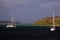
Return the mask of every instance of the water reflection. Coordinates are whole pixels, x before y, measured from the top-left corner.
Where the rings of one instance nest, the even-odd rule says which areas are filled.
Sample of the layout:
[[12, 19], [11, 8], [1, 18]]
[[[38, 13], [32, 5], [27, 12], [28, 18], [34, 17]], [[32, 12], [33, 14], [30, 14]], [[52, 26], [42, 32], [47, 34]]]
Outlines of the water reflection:
[[21, 26], [23, 27], [10, 28], [5, 28], [3, 31], [5, 32], [1, 32], [1, 35], [4, 35], [1, 37], [5, 40], [5, 39], [8, 40], [60, 40], [60, 27], [58, 27], [57, 26], [56, 31], [51, 32], [50, 29], [50, 27], [38, 27], [40, 26], [35, 27], [29, 26], [30, 27]]

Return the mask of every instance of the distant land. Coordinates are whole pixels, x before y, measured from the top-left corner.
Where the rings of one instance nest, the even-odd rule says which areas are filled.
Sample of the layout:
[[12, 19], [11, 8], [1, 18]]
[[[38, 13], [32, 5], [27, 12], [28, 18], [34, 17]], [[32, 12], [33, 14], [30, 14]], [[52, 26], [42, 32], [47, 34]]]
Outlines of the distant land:
[[[14, 23], [25, 26], [25, 25], [28, 26], [52, 26], [53, 25], [53, 18], [51, 17], [47, 17], [40, 19], [34, 22], [35, 23], [27, 24], [23, 24], [20, 22], [14, 22]], [[58, 26], [60, 26], [60, 16], [55, 16], [55, 20], [54, 21], [55, 21], [55, 25]], [[10, 21], [0, 21], [0, 24], [9, 24], [13, 22]]]
[[[40, 19], [34, 22], [34, 25], [41, 25], [48, 26], [52, 26], [53, 25], [53, 18], [51, 17], [47, 17]], [[55, 20], [54, 21], [55, 21], [55, 25], [58, 26], [60, 26], [60, 16], [55, 16]]]
[[[12, 21], [0, 21], [0, 24], [8, 24], [12, 23]], [[15, 22], [13, 23], [20, 24], [20, 22], [19, 22]]]

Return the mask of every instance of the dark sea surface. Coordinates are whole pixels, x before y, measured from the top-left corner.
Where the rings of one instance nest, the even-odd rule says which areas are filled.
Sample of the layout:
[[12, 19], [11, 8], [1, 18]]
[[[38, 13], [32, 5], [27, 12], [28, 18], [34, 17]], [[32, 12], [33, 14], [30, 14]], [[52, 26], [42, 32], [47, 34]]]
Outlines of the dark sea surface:
[[6, 28], [6, 25], [1, 26], [0, 24], [0, 40], [60, 40], [60, 27], [56, 27], [56, 30], [52, 32], [50, 30], [50, 26], [18, 26], [15, 28]]

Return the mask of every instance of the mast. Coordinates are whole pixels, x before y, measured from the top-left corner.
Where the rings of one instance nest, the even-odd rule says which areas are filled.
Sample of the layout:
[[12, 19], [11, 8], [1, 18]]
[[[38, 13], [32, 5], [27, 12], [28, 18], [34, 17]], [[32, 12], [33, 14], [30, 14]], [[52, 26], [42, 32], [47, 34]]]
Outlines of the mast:
[[11, 19], [12, 17], [11, 21], [13, 24], [13, 14], [11, 14]]
[[11, 15], [11, 20], [12, 24], [14, 24], [13, 15], [12, 13]]
[[51, 31], [55, 31], [56, 30], [55, 27], [55, 22], [54, 11], [53, 12], [53, 24], [50, 30]]
[[53, 27], [55, 27], [55, 22], [54, 11], [53, 12]]
[[12, 20], [11, 20], [13, 25], [16, 25], [15, 22], [13, 15], [14, 14], [11, 14]]

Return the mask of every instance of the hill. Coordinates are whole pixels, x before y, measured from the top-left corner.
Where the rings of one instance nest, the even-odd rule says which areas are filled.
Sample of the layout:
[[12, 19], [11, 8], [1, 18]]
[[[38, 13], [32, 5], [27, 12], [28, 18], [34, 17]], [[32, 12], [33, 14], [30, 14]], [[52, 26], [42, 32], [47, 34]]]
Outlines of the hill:
[[[12, 23], [12, 21], [0, 21], [0, 24], [8, 24]], [[20, 24], [20, 22], [19, 22], [15, 22], [13, 23]]]
[[[53, 22], [53, 18], [51, 17], [47, 17], [43, 18], [39, 20], [38, 20], [35, 22], [33, 23], [36, 25], [41, 25], [52, 26]], [[55, 24], [56, 26], [60, 26], [60, 16], [55, 16]]]

